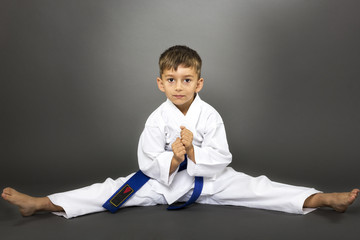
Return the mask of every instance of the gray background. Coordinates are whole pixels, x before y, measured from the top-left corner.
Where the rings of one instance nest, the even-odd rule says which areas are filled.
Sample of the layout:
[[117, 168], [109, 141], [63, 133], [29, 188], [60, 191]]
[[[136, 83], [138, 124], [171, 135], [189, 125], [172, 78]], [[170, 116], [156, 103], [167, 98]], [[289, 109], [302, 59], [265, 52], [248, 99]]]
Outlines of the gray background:
[[329, 188], [328, 190], [347, 189], [359, 183], [360, 91], [359, 73], [360, 41], [359, 1], [290, 1], [286, 0], [256, 1], [72, 1], [1, 1], [0, 13], [1, 119], [1, 185], [48, 183], [52, 185], [86, 184], [102, 180], [108, 176], [114, 177], [123, 176], [137, 169], [136, 149], [138, 139], [147, 117], [165, 98], [156, 85], [158, 56], [167, 48], [176, 44], [184, 44], [196, 49], [203, 59], [205, 84], [200, 96], [220, 112], [226, 125], [229, 144], [234, 157], [232, 165], [235, 169], [254, 175], [265, 174], [276, 180]]
[[[314, 187], [326, 191], [341, 191], [351, 189], [359, 185], [360, 87], [359, 76], [360, 40], [359, 1], [228, 0], [222, 1], [193, 0], [189, 1], [156, 0], [152, 1], [80, 1], [76, 0], [52, 1], [9, 1], [0, 0], [0, 84], [1, 114], [0, 154], [1, 164], [0, 187], [12, 186], [31, 194], [43, 195], [103, 181], [107, 177], [124, 176], [137, 170], [137, 142], [147, 117], [165, 98], [156, 85], [158, 56], [167, 48], [176, 44], [185, 44], [197, 50], [203, 60], [203, 75], [206, 84], [200, 95], [220, 112], [226, 125], [228, 139], [233, 158], [232, 168], [253, 175], [264, 174], [277, 181]], [[13, 211], [6, 205], [2, 205], [3, 212]]]

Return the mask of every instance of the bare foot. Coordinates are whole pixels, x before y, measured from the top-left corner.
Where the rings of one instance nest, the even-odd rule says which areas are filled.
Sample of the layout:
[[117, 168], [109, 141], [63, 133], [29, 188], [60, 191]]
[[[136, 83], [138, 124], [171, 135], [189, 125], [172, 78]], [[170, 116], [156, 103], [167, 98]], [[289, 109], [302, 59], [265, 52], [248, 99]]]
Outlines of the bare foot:
[[350, 205], [354, 202], [357, 197], [359, 193], [359, 189], [354, 189], [350, 192], [340, 193], [332, 193], [328, 199], [328, 201], [327, 205], [335, 210], [339, 212], [345, 212]]
[[2, 195], [1, 193], [2, 198], [9, 202], [10, 203], [18, 207], [20, 212], [23, 216], [30, 216], [37, 212], [38, 211], [62, 211], [64, 210], [60, 207], [53, 204], [52, 203], [49, 198], [45, 197], [33, 197], [19, 192], [14, 189], [10, 188], [4, 188]]
[[25, 194], [23, 194], [11, 188], [5, 188], [1, 196], [4, 199], [10, 203], [19, 207], [19, 209], [20, 213], [24, 216], [29, 216], [34, 214], [37, 210], [37, 205], [36, 200], [35, 198]]
[[321, 193], [315, 194], [307, 198], [304, 203], [304, 207], [314, 208], [321, 207], [330, 207], [339, 212], [345, 212], [350, 205], [354, 202], [358, 195], [360, 191], [359, 189], [354, 189], [350, 192], [338, 193]]

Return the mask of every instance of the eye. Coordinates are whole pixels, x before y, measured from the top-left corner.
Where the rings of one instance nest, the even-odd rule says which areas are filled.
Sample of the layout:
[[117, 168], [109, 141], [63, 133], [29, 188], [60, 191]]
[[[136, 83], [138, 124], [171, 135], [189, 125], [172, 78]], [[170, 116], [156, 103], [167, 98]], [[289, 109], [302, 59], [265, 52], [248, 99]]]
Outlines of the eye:
[[191, 81], [191, 79], [185, 79], [184, 82], [186, 83], [190, 83]]
[[170, 83], [174, 83], [172, 82], [176, 81], [172, 78], [170, 78], [166, 80]]

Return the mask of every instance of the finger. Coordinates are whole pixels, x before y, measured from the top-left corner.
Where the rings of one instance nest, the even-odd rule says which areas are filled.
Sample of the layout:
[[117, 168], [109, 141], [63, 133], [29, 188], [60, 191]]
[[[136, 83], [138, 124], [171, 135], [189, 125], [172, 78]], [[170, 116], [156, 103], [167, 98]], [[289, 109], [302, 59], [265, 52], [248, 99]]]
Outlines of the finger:
[[186, 133], [187, 129], [183, 129], [182, 131], [181, 129], [180, 135], [182, 135]]
[[185, 148], [182, 149], [177, 152], [177, 154], [180, 156], [182, 156], [186, 154], [186, 152]]
[[191, 132], [189, 133], [185, 133], [181, 136], [181, 140], [184, 141], [184, 140], [188, 141], [192, 141], [193, 137], [192, 133]]
[[185, 132], [181, 134], [181, 139], [186, 138], [191, 138], [193, 136], [191, 132]]
[[188, 129], [185, 128], [179, 133], [184, 134], [188, 134], [192, 135], [193, 133]]
[[174, 143], [172, 146], [173, 151], [180, 151], [185, 148], [184, 144], [181, 142], [177, 143]]
[[181, 139], [178, 137], [172, 144], [172, 146], [180, 145], [181, 143]]
[[182, 143], [178, 143], [180, 144], [176, 144], [173, 146], [173, 150], [174, 149], [178, 151], [183, 150], [181, 149], [185, 148], [184, 144]]
[[182, 159], [183, 159], [185, 154], [186, 154], [186, 150], [184, 149], [180, 149], [182, 150], [176, 151], [175, 150], [174, 154], [177, 158]]
[[179, 145], [176, 150], [178, 151], [176, 152], [180, 152], [185, 151], [185, 147], [182, 143], [180, 147]]
[[186, 141], [188, 142], [183, 142], [183, 144], [185, 147], [186, 148], [190, 147], [191, 146], [191, 142]]
[[187, 132], [191, 132], [185, 127], [181, 127], [181, 133]]
[[190, 140], [191, 139], [187, 136], [185, 136], [181, 139], [181, 143], [184, 144], [185, 142], [189, 142]]
[[190, 139], [192, 136], [192, 134], [188, 132], [183, 132], [185, 133], [181, 133], [181, 140], [185, 139], [183, 138]]
[[184, 160], [186, 152], [185, 150], [181, 152], [182, 159]]

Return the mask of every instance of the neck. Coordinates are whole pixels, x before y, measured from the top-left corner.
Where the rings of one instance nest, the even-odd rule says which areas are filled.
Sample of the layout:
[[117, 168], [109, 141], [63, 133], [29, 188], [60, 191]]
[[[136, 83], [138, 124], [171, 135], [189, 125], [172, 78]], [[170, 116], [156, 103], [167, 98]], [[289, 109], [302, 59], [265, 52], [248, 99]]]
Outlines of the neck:
[[194, 101], [192, 100], [190, 104], [190, 105], [186, 106], [180, 106], [174, 105], [184, 114], [182, 115], [186, 115], [186, 114], [188, 111], [191, 105], [191, 103]]
[[196, 94], [195, 94], [192, 100], [189, 102], [183, 105], [179, 106], [180, 105], [174, 105], [184, 114], [182, 115], [186, 115], [188, 111], [196, 96]]

